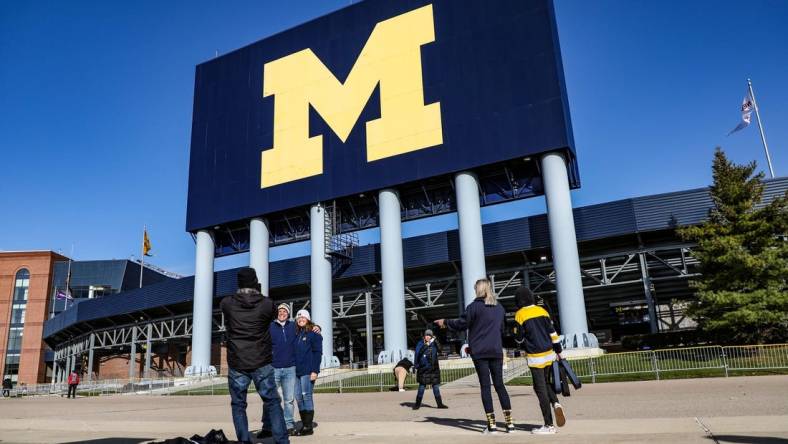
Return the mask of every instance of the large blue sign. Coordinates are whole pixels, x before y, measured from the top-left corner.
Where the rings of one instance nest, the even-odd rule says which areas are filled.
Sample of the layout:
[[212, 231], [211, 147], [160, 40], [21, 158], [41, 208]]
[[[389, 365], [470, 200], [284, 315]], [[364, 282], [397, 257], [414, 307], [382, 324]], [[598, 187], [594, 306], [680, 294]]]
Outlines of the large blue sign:
[[366, 0], [199, 65], [196, 74], [187, 218], [187, 230], [192, 231], [330, 200], [556, 150], [567, 151], [573, 180], [577, 178], [570, 122], [552, 3], [547, 0], [498, 0], [490, 3], [471, 0]]

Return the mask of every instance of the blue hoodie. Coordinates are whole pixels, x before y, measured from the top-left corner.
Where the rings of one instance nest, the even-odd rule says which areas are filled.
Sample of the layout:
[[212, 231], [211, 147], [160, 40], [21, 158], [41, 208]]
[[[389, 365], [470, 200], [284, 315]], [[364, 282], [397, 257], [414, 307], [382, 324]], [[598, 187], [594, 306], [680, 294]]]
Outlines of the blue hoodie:
[[296, 327], [294, 321], [287, 320], [284, 325], [280, 325], [278, 321], [274, 320], [270, 325], [269, 330], [271, 336], [273, 356], [272, 366], [278, 369], [292, 367], [296, 366], [295, 357]]
[[322, 356], [322, 335], [309, 331], [302, 331], [297, 334], [295, 350], [296, 376], [300, 377], [312, 373], [319, 373]]

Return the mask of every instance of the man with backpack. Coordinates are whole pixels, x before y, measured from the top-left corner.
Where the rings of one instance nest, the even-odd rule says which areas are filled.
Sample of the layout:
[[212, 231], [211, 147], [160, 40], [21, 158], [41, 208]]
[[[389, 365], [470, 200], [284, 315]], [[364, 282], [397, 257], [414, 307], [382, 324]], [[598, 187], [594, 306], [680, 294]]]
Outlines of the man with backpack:
[[526, 352], [527, 361], [532, 377], [534, 391], [538, 398], [544, 421], [544, 426], [531, 430], [532, 434], [555, 434], [557, 431], [553, 423], [551, 408], [555, 411], [556, 423], [561, 428], [565, 423], [565, 416], [561, 405], [552, 386], [548, 382], [548, 377], [553, 361], [561, 358], [559, 354], [562, 350], [559, 339], [548, 313], [544, 308], [535, 305], [534, 297], [531, 291], [525, 287], [519, 287], [514, 295], [518, 310], [515, 314], [515, 320], [518, 324], [517, 341]]

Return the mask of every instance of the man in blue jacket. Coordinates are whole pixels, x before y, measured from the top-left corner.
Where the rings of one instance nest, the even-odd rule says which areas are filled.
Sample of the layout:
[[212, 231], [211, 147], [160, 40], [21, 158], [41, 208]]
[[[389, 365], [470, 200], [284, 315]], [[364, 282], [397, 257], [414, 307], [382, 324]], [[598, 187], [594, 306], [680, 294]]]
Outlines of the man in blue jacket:
[[[281, 391], [284, 404], [284, 418], [289, 436], [296, 434], [294, 415], [294, 399], [296, 372], [295, 352], [296, 330], [295, 324], [290, 318], [290, 306], [283, 303], [277, 307], [277, 317], [270, 325], [269, 331], [272, 343], [273, 360], [271, 364], [274, 370], [274, 377], [277, 388]], [[261, 438], [271, 436], [271, 428], [269, 418], [263, 413], [263, 428], [257, 437]]]

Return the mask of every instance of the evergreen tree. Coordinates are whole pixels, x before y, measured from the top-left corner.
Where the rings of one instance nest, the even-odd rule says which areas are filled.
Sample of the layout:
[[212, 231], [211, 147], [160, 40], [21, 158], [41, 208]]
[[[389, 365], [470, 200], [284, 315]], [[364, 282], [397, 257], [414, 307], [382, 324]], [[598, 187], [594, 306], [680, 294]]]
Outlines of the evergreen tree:
[[732, 163], [721, 149], [717, 147], [713, 163], [713, 184], [710, 189], [713, 205], [707, 221], [700, 225], [678, 228], [680, 238], [698, 243], [693, 251], [700, 264], [701, 277], [691, 284], [697, 291], [697, 299], [690, 302], [688, 314], [697, 321], [701, 330], [715, 340], [724, 343], [759, 343], [788, 341], [788, 192], [781, 196], [777, 196], [767, 205], [762, 204], [764, 188], [763, 173], [753, 175], [757, 164], [739, 165]]

